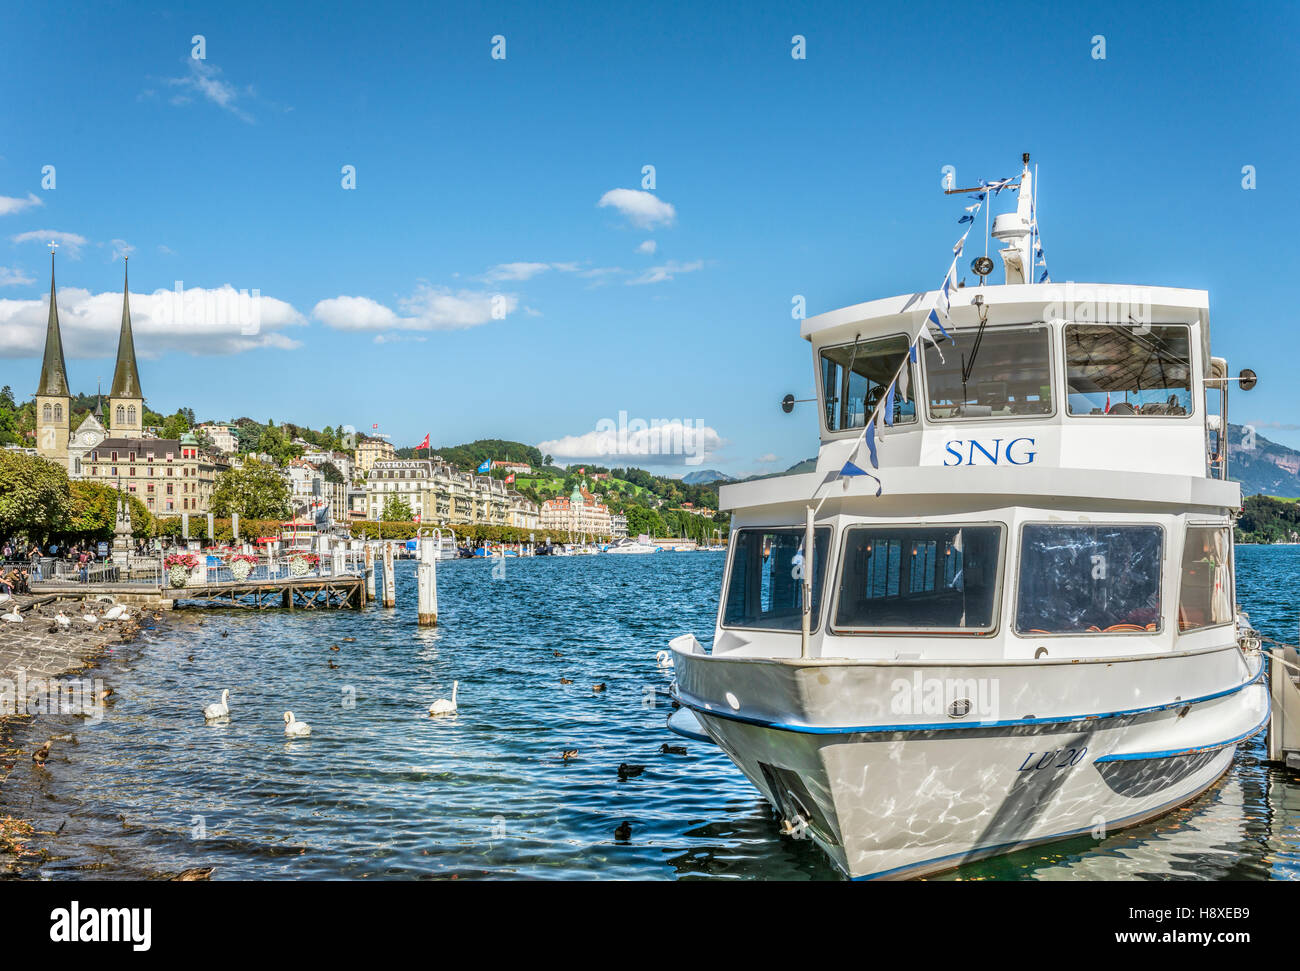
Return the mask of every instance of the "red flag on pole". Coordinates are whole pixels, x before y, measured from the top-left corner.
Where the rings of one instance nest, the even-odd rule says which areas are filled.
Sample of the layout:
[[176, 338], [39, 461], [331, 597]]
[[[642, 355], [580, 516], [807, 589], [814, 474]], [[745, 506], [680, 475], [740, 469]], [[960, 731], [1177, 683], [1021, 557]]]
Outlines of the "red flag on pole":
[[417, 450], [420, 449], [430, 449], [429, 436], [427, 432], [419, 446], [417, 446]]
[[585, 474], [585, 467], [581, 467], [579, 470], [579, 474]]
[[510, 484], [514, 483], [515, 479], [515, 472], [509, 473], [504, 480], [505, 484]]

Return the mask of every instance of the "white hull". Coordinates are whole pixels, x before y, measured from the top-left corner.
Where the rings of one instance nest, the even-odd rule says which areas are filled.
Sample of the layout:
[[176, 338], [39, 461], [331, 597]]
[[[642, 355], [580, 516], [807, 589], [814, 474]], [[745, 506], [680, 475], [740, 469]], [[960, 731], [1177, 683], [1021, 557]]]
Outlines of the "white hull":
[[[1257, 657], [1248, 664], [1236, 647], [1178, 658], [1146, 658], [1077, 665], [913, 665], [869, 663], [718, 660], [689, 649], [694, 637], [673, 642], [679, 697], [695, 714], [700, 724], [799, 834], [814, 839], [838, 867], [851, 878], [903, 878], [923, 875], [1037, 843], [1083, 835], [1100, 838], [1110, 831], [1150, 819], [1189, 801], [1215, 782], [1230, 764], [1236, 745], [1265, 726], [1269, 704]], [[896, 714], [899, 686], [917, 678], [960, 683], [999, 684], [1000, 709], [992, 718], [951, 719], [944, 713]], [[787, 705], [785, 715], [730, 704], [741, 695]], [[1184, 697], [1161, 692], [1174, 661], [1181, 683], [1201, 686]], [[1068, 700], [1071, 711], [1050, 703], [1053, 696]], [[1075, 690], [1060, 690], [1066, 678]]]

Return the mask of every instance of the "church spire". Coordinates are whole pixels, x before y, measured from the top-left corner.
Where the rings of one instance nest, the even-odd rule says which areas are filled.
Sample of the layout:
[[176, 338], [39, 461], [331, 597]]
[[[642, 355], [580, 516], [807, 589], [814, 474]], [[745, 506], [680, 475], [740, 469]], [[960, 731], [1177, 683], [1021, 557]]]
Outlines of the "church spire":
[[50, 298], [45, 348], [40, 380], [36, 394], [54, 396], [70, 396], [66, 372], [57, 311], [54, 268], [54, 255], [52, 250], [51, 257], [51, 277]]
[[116, 364], [113, 381], [110, 391], [110, 398], [138, 399], [142, 398], [134, 348], [129, 307], [129, 289], [126, 264], [128, 258], [124, 258], [124, 285], [122, 318]]

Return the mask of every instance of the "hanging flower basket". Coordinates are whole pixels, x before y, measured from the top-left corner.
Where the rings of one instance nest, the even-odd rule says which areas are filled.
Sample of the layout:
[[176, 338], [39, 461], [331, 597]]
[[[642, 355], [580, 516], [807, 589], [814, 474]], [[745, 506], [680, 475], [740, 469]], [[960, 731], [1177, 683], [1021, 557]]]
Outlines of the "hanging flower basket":
[[319, 564], [319, 555], [312, 553], [294, 553], [289, 558], [289, 568], [291, 576], [304, 576]]
[[185, 587], [192, 572], [199, 564], [198, 558], [191, 554], [177, 554], [168, 556], [164, 560], [164, 565], [168, 572], [169, 581], [172, 587], [176, 588]]
[[229, 566], [235, 580], [240, 581], [246, 580], [257, 562], [257, 557], [247, 554], [232, 554], [228, 559]]

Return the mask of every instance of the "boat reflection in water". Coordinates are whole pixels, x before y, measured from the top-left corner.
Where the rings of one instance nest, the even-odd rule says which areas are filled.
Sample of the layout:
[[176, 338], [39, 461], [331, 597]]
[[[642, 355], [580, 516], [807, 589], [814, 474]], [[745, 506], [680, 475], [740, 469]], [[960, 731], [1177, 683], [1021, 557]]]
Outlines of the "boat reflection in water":
[[1016, 207], [992, 223], [1006, 273], [1005, 286], [956, 287], [960, 243], [941, 292], [895, 296], [804, 320], [801, 334], [813, 347], [821, 443], [815, 472], [723, 486], [720, 506], [733, 511], [731, 543], [711, 652], [688, 633], [673, 640], [676, 697], [684, 707], [669, 720], [675, 731], [716, 742], [781, 814], [785, 831], [814, 841], [852, 878], [920, 876], [1031, 845], [1138, 825], [1190, 801], [1221, 778], [1239, 744], [1264, 729], [1270, 706], [1259, 653], [1234, 604], [1232, 526], [1241, 490], [1226, 477], [1227, 363], [1209, 354], [1208, 293], [1186, 289], [1031, 282], [1042, 259], [1027, 155], [1021, 177], [970, 189], [972, 216], [1000, 190], [1019, 194]]

